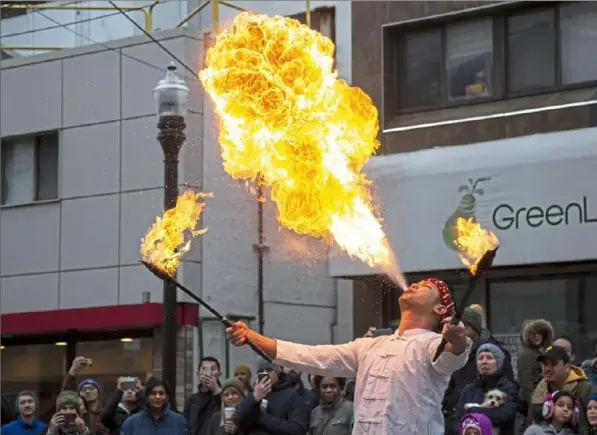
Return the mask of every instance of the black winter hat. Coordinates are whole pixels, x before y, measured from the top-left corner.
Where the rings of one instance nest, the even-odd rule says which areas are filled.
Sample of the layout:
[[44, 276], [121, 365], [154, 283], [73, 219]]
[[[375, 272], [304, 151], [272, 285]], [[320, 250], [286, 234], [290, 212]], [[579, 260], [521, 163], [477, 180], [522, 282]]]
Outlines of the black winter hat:
[[482, 317], [481, 313], [470, 307], [467, 307], [464, 311], [461, 319], [462, 323], [466, 326], [467, 325], [471, 327], [479, 336], [482, 332]]

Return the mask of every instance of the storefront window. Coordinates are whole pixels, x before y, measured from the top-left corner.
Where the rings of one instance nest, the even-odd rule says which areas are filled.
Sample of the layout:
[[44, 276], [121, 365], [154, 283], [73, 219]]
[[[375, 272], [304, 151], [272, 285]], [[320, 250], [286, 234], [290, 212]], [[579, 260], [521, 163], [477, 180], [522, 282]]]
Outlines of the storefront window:
[[140, 378], [143, 382], [151, 375], [153, 367], [153, 351], [152, 338], [135, 338], [128, 342], [123, 342], [119, 340], [80, 342], [76, 344], [76, 355], [92, 359], [92, 366], [83, 369], [77, 379], [77, 383], [86, 378], [92, 378], [99, 383], [104, 400], [115, 390], [118, 377], [123, 376], [132, 376]]
[[576, 275], [570, 277], [555, 279], [541, 279], [520, 281], [499, 281], [490, 283], [490, 313], [491, 331], [500, 341], [509, 344], [508, 350], [515, 352], [520, 341], [522, 324], [525, 320], [542, 318], [551, 322], [557, 336], [566, 335], [574, 341], [576, 346], [577, 364], [590, 357], [597, 343], [597, 321], [594, 315], [594, 308], [597, 304], [597, 276]]
[[1, 385], [2, 395], [6, 396], [13, 401], [21, 390], [30, 390], [36, 393], [39, 399], [40, 415], [43, 419], [50, 414], [61, 386], [66, 367], [66, 352], [65, 347], [50, 344], [46, 345], [8, 346], [1, 351]]

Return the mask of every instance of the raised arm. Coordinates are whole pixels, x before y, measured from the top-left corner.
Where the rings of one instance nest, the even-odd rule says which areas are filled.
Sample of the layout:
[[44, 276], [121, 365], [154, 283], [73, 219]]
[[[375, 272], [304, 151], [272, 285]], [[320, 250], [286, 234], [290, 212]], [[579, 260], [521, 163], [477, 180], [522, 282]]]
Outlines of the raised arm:
[[266, 355], [280, 365], [315, 374], [340, 377], [355, 377], [359, 362], [359, 355], [363, 354], [360, 348], [374, 342], [370, 339], [363, 339], [340, 345], [323, 345], [313, 346], [297, 344], [265, 337], [250, 329], [243, 322], [237, 322], [226, 330], [229, 341], [236, 346], [243, 346], [248, 338], [257, 346], [263, 350]]

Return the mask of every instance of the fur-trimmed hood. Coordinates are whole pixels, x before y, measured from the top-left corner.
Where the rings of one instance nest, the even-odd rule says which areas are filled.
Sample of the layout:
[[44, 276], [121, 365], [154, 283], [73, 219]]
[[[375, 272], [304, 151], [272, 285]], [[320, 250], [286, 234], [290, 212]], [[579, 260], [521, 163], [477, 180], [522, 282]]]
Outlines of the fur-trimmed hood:
[[523, 327], [522, 340], [524, 345], [534, 348], [535, 346], [531, 343], [531, 336], [537, 333], [541, 333], [546, 339], [544, 340], [543, 347], [545, 347], [551, 344], [553, 340], [554, 336], [554, 331], [552, 326], [550, 322], [546, 320], [542, 319], [536, 319], [525, 322]]

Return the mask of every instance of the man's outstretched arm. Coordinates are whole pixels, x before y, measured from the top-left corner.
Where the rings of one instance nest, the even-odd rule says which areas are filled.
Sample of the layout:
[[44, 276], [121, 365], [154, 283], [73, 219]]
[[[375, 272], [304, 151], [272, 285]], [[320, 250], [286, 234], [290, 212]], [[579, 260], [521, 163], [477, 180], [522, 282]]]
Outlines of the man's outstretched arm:
[[233, 346], [243, 346], [249, 338], [257, 347], [263, 350], [266, 355], [280, 365], [302, 371], [307, 371], [314, 374], [341, 377], [354, 377], [358, 368], [358, 357], [362, 345], [371, 344], [371, 340], [360, 339], [346, 344], [338, 345], [324, 345], [312, 346], [293, 343], [280, 340], [275, 340], [264, 336], [250, 329], [243, 322], [235, 322], [232, 327], [226, 329], [228, 339]]

